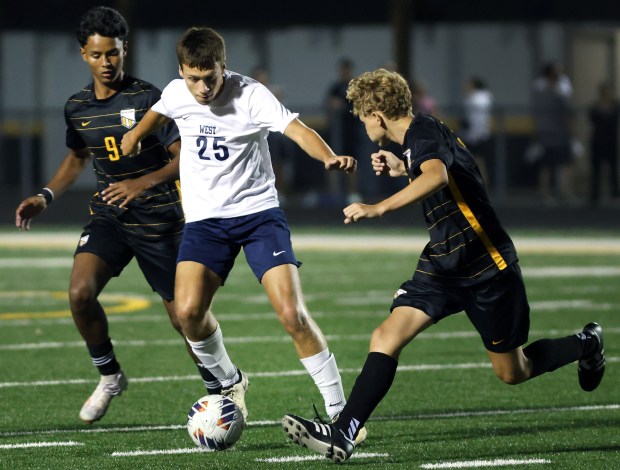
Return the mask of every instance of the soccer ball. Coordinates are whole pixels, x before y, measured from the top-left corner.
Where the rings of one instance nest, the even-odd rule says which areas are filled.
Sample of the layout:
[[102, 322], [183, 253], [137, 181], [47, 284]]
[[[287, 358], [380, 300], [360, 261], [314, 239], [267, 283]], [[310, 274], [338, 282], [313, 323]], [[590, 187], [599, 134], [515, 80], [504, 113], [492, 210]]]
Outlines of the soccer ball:
[[230, 398], [220, 395], [208, 395], [201, 398], [194, 403], [188, 413], [187, 431], [196, 445], [202, 448], [212, 450], [224, 450], [235, 444], [241, 435], [246, 424], [240, 409]]

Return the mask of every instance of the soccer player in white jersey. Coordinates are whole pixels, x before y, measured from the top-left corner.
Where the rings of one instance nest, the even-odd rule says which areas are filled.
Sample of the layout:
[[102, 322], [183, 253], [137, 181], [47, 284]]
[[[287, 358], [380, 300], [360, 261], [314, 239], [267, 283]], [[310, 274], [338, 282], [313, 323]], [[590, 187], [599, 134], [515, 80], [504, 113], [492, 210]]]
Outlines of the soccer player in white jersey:
[[221, 382], [224, 390], [232, 390], [235, 399], [245, 411], [244, 395], [248, 378], [233, 364], [226, 351], [219, 326], [210, 308], [215, 292], [225, 281], [242, 247], [249, 265], [263, 286], [283, 326], [291, 336], [299, 356], [324, 398], [326, 410], [331, 419], [336, 419], [345, 402], [340, 375], [334, 358], [321, 331], [309, 314], [303, 298], [298, 272], [299, 263], [293, 252], [288, 224], [279, 204], [267, 141], [268, 132], [280, 132], [294, 141], [310, 156], [324, 164], [326, 170], [356, 171], [356, 160], [350, 156], [337, 156], [316, 132], [305, 125], [278, 101], [266, 87], [253, 79], [227, 70], [224, 39], [212, 28], [192, 27], [186, 31], [177, 44], [180, 79], [174, 80], [163, 90], [161, 100], [152, 107], [137, 126], [125, 135], [120, 148], [126, 156], [138, 152], [140, 140], [174, 118], [182, 138], [180, 171], [183, 202], [186, 224], [177, 264], [175, 297], [177, 301], [177, 315], [188, 341], [196, 355]]

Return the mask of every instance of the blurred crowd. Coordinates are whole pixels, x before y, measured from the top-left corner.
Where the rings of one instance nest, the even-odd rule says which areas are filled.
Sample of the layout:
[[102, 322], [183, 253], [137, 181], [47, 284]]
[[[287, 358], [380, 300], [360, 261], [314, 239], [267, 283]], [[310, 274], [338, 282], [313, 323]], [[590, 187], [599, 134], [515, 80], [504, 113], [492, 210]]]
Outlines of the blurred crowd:
[[[573, 84], [559, 62], [546, 63], [531, 84], [531, 116], [532, 130], [517, 163], [524, 174], [531, 175], [525, 196], [550, 207], [618, 204], [618, 141], [620, 105], [610, 82], [599, 83], [595, 99], [587, 109], [587, 130], [578, 137], [576, 111], [573, 101]], [[336, 172], [328, 172], [309, 183], [305, 169], [297, 167], [296, 159], [286, 156], [295, 151], [281, 135], [271, 134], [269, 140], [279, 190], [283, 204], [296, 197], [307, 207], [341, 205], [380, 197], [407, 182], [396, 182], [374, 177], [366, 158], [378, 148], [365, 137], [363, 125], [352, 113], [346, 94], [348, 83], [357, 74], [352, 59], [342, 58], [338, 63], [334, 78], [326, 90], [323, 103], [324, 115], [323, 136], [337, 154], [355, 156], [360, 163], [357, 173], [347, 175]], [[492, 89], [483, 77], [471, 76], [464, 82], [461, 107], [444, 115], [427, 84], [421, 79], [410, 80], [414, 113], [429, 114], [447, 121], [472, 153], [489, 188], [496, 188], [497, 133], [496, 110]], [[286, 97], [281, 87], [272, 84], [266, 67], [256, 67], [253, 76], [271, 89], [276, 96], [286, 104]], [[387, 62], [385, 68], [396, 70], [395, 64]], [[503, 171], [511, 171], [505, 165]], [[587, 176], [582, 171], [585, 165]]]

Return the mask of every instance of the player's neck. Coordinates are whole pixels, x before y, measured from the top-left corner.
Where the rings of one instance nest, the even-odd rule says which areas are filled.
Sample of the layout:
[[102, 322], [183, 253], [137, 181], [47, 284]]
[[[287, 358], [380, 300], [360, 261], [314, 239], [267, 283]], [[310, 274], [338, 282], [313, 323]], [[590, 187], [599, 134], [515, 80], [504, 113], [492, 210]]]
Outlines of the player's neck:
[[126, 76], [124, 72], [120, 74], [118, 79], [113, 82], [109, 83], [101, 83], [100, 81], [94, 80], [94, 92], [96, 99], [101, 100], [106, 99], [116, 94], [121, 88]]
[[407, 116], [393, 121], [389, 121], [388, 126], [388, 138], [394, 142], [395, 142], [403, 146], [405, 135], [411, 123], [415, 116]]

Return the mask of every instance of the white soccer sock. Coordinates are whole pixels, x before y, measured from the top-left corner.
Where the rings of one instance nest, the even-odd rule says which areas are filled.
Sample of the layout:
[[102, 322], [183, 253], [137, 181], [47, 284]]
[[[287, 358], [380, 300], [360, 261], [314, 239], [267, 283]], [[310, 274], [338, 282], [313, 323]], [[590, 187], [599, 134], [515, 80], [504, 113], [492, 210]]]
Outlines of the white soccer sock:
[[221, 383], [223, 388], [227, 388], [236, 383], [239, 379], [238, 369], [232, 362], [226, 350], [223, 340], [224, 339], [219, 324], [213, 334], [201, 341], [194, 342], [186, 338], [194, 353], [201, 362]]
[[327, 349], [315, 355], [300, 359], [302, 363], [313, 379], [320, 392], [323, 397], [326, 411], [332, 419], [341, 412], [345, 405], [346, 401], [340, 376], [334, 355]]

